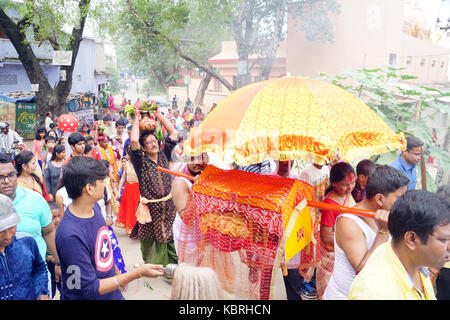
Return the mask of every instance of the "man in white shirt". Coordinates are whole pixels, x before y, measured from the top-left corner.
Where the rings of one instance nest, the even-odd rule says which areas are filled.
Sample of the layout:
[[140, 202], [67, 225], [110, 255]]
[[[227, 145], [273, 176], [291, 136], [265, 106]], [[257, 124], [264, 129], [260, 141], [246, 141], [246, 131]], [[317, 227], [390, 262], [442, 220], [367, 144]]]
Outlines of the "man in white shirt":
[[19, 134], [18, 133], [14, 131], [9, 129], [9, 124], [6, 122], [0, 122], [0, 131], [1, 129], [0, 138], [0, 149], [1, 149], [5, 150], [3, 151], [9, 153], [12, 151], [13, 146], [15, 143], [17, 140], [19, 145], [23, 144], [23, 138], [19, 136]]
[[53, 116], [51, 112], [48, 112], [46, 116], [45, 122], [45, 126], [46, 132], [49, 132], [51, 130], [50, 125], [51, 124], [53, 123], [52, 116]]
[[175, 109], [174, 113], [174, 117], [176, 122], [176, 127], [178, 130], [182, 130], [183, 128], [184, 120], [180, 115], [179, 111], [176, 111]]

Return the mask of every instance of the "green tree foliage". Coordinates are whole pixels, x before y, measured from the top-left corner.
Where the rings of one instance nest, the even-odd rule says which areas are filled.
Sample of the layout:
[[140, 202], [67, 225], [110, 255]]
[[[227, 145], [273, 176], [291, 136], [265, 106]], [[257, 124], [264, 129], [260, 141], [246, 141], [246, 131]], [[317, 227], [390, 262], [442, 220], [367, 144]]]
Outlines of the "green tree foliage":
[[[199, 5], [196, 1], [152, 0], [124, 0], [119, 2], [112, 14], [114, 23], [109, 23], [109, 31], [115, 41], [126, 55], [131, 65], [138, 66], [148, 75], [156, 77], [164, 88], [175, 83], [179, 76], [181, 70], [191, 70], [196, 67], [206, 72], [215, 72], [207, 66], [207, 59], [216, 52], [220, 44], [220, 34], [225, 31], [217, 26], [208, 27], [208, 17], [203, 17], [199, 15], [200, 10]], [[221, 81], [226, 81], [216, 74], [215, 76]]]
[[[104, 10], [110, 9], [110, 1], [98, 0], [94, 1], [88, 0], [45, 0], [20, 2], [8, 0], [0, 0], [0, 26], [15, 48], [31, 83], [40, 85], [36, 97], [39, 117], [44, 120], [46, 112], [51, 111], [55, 114], [61, 114], [64, 110], [66, 99], [71, 90], [73, 69], [78, 52], [87, 18], [89, 14], [97, 15]], [[60, 66], [66, 73], [66, 81], [59, 81], [54, 88], [49, 83], [40, 64], [34, 53], [31, 44], [34, 43], [40, 44], [47, 43], [55, 50], [72, 51], [72, 60], [70, 66]]]
[[[288, 13], [292, 14], [299, 28], [305, 32], [309, 40], [333, 41], [332, 26], [329, 16], [338, 14], [340, 7], [336, 0], [300, 0], [296, 1], [280, 0], [166, 0], [162, 1], [150, 0], [121, 0], [116, 7], [110, 30], [117, 42], [129, 48], [130, 62], [134, 65], [147, 65], [148, 73], [159, 78], [160, 82], [167, 82], [166, 86], [171, 84], [169, 75], [175, 70], [197, 68], [211, 74], [231, 90], [236, 88], [217, 74], [212, 73], [207, 63], [208, 58], [219, 52], [221, 40], [236, 40], [239, 59], [245, 66], [243, 81], [237, 81], [237, 87], [256, 80], [268, 78], [280, 43], [286, 38]], [[254, 79], [248, 77], [249, 70], [258, 65], [260, 76]], [[248, 57], [255, 53], [258, 57], [256, 62], [249, 66]], [[147, 63], [143, 63], [142, 59], [147, 59]]]
[[[322, 79], [329, 81], [349, 91], [366, 103], [396, 132], [404, 132], [406, 136], [412, 135], [421, 139], [424, 143], [425, 155], [432, 156], [443, 170], [450, 170], [450, 159], [448, 151], [434, 141], [433, 127], [430, 125], [430, 121], [440, 117], [448, 118], [450, 110], [449, 106], [440, 102], [439, 97], [450, 96], [450, 92], [423, 85], [415, 84], [407, 80], [417, 79], [415, 76], [404, 74], [404, 68], [389, 66], [385, 68], [367, 69], [347, 72], [343, 75], [337, 75], [321, 74]], [[373, 157], [378, 164], [390, 164], [398, 156], [397, 152], [392, 152]], [[427, 183], [432, 191], [436, 188], [428, 172], [427, 177]]]
[[[336, 15], [340, 13], [340, 6], [336, 0], [297, 0], [293, 1], [283, 0], [199, 0], [204, 11], [217, 18], [217, 22], [225, 25], [229, 25], [232, 31], [233, 38], [236, 42], [240, 67], [240, 73], [236, 79], [236, 86], [240, 87], [254, 81], [268, 79], [271, 71], [276, 54], [281, 42], [286, 39], [288, 15], [291, 14], [297, 28], [305, 32], [307, 39], [314, 41], [333, 41], [332, 23], [330, 19], [330, 15]], [[250, 71], [257, 66], [259, 75], [253, 80], [250, 76]], [[258, 60], [250, 64], [249, 56], [255, 54]]]
[[111, 88], [111, 93], [115, 94], [119, 92], [120, 88], [120, 84], [119, 83], [120, 77], [119, 72], [115, 66], [111, 66], [110, 69]]

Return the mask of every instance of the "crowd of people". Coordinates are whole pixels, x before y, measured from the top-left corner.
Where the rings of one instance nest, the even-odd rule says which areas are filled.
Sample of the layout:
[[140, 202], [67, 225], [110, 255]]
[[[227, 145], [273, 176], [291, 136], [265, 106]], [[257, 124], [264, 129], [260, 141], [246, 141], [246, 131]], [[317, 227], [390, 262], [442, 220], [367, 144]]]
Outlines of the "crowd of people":
[[[164, 137], [159, 137], [153, 132], [142, 132], [139, 123], [142, 112], [137, 102], [134, 106], [134, 118], [127, 118], [124, 111], [131, 101], [124, 98], [121, 105], [108, 106], [91, 126], [83, 124], [67, 138], [68, 150], [61, 131], [48, 112], [44, 127], [38, 127], [31, 150], [25, 150], [22, 139], [10, 129], [8, 124], [0, 123], [2, 151], [0, 155], [0, 261], [0, 299], [53, 299], [58, 290], [62, 299], [121, 300], [128, 283], [143, 277], [168, 277], [166, 267], [178, 263], [178, 241], [183, 222], [183, 215], [194, 180], [211, 163], [207, 153], [194, 158], [184, 156], [183, 143], [192, 131], [206, 116], [201, 107], [194, 108], [191, 101], [180, 111], [176, 95], [165, 114], [159, 107], [153, 115]], [[379, 166], [369, 159], [362, 160], [355, 168], [340, 160], [325, 166], [309, 162], [299, 175], [294, 174], [293, 161], [267, 161], [245, 167], [235, 165], [233, 169], [302, 180], [313, 186], [316, 199], [327, 203], [376, 212], [375, 219], [331, 210], [322, 210], [312, 222], [320, 231], [320, 260], [308, 280], [299, 273], [301, 252], [287, 262], [288, 271], [284, 278], [287, 300], [316, 299], [449, 299], [450, 238], [449, 185], [442, 186], [436, 194], [416, 189], [416, 165], [422, 156], [424, 144], [417, 138], [408, 136], [406, 149], [392, 165]], [[172, 299], [222, 299], [226, 296], [216, 274], [212, 269], [179, 264], [172, 282]], [[114, 229], [122, 227], [130, 238], [138, 241], [144, 263], [128, 271]], [[176, 177], [162, 171], [158, 167], [175, 170], [193, 178]]]

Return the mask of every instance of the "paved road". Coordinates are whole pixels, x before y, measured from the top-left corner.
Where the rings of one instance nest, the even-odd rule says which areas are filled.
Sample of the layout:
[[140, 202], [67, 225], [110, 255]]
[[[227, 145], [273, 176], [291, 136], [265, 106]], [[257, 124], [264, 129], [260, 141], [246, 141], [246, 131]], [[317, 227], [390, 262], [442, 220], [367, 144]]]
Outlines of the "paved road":
[[[170, 299], [171, 289], [171, 285], [168, 281], [161, 277], [157, 278], [146, 278], [146, 280], [154, 290], [151, 290], [144, 286], [143, 280], [139, 280], [131, 282], [126, 290], [123, 294], [126, 300], [166, 300]], [[126, 234], [124, 229], [114, 227], [114, 230], [126, 265], [127, 271], [131, 271], [136, 263], [142, 264], [143, 262], [140, 250], [140, 245], [138, 240], [131, 240]]]
[[[138, 282], [130, 283], [129, 287], [123, 296], [128, 300], [165, 300], [170, 299], [171, 291], [171, 285], [166, 279], [159, 277], [161, 278], [146, 278], [154, 290], [152, 291], [143, 286], [142, 280]], [[114, 228], [127, 268], [127, 270], [132, 270], [132, 266], [137, 263], [143, 263], [140, 250], [139, 241], [137, 240], [132, 240], [128, 237], [123, 229], [118, 228]], [[282, 276], [280, 268], [275, 288], [275, 299], [280, 300], [285, 300], [286, 298]], [[243, 298], [231, 295], [227, 297], [233, 299], [241, 299]]]
[[[129, 283], [127, 290], [123, 294], [126, 300], [170, 300], [171, 290], [171, 283], [167, 280], [161, 277], [157, 278], [146, 278], [146, 281], [152, 286], [153, 290], [151, 290], [144, 286], [143, 280], [139, 280]], [[140, 245], [138, 240], [132, 240], [128, 237], [123, 229], [114, 227], [114, 229], [125, 263], [127, 271], [131, 271], [136, 263], [143, 263], [143, 262], [140, 250]], [[282, 276], [280, 268], [275, 288], [275, 300], [285, 300], [286, 298]], [[239, 297], [231, 294], [226, 297], [231, 300], [236, 299], [242, 300], [246, 298]], [[56, 294], [55, 300], [59, 300], [59, 294]]]

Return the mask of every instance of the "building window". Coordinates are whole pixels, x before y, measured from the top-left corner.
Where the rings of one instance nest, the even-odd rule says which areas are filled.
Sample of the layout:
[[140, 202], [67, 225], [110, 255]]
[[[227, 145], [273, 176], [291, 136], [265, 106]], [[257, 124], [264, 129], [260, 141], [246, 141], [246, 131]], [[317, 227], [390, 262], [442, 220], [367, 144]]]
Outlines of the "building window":
[[422, 58], [420, 64], [420, 66], [424, 66], [425, 64], [425, 58]]
[[436, 60], [432, 60], [431, 68], [432, 66], [434, 68], [436, 64]]
[[445, 61], [442, 61], [441, 64], [441, 68], [444, 68], [445, 66]]
[[11, 74], [2, 74], [4, 75], [0, 75], [0, 85], [17, 85], [18, 83], [17, 79], [17, 75]]
[[408, 56], [406, 60], [406, 64], [409, 65], [412, 63], [412, 56]]
[[389, 64], [391, 65], [395, 65], [396, 63], [397, 54], [393, 53], [389, 54]]

